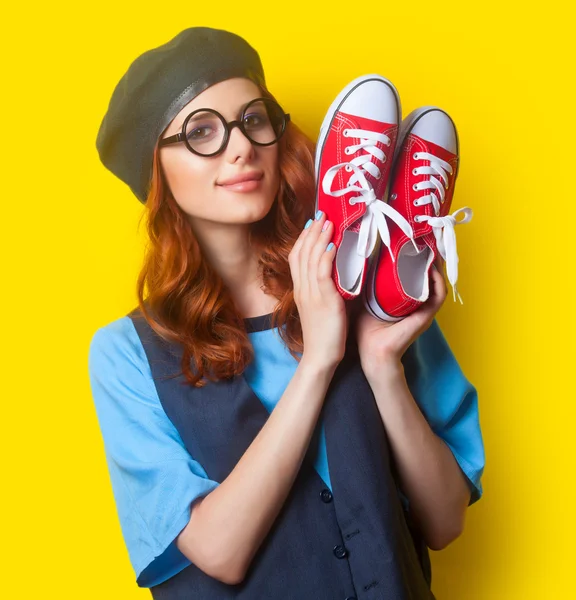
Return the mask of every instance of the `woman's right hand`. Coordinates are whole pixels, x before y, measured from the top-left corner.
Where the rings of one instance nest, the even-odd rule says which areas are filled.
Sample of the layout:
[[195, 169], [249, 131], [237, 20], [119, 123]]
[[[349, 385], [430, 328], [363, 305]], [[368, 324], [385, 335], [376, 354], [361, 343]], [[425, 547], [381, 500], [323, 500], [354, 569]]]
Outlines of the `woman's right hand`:
[[326, 229], [322, 231], [327, 216], [323, 213], [319, 220], [314, 220], [308, 228], [303, 230], [289, 254], [289, 263], [294, 286], [294, 297], [298, 310], [302, 327], [304, 348], [302, 358], [306, 357], [306, 361], [322, 368], [335, 368], [344, 356], [348, 329], [348, 316], [345, 302], [337, 289], [332, 277], [333, 260], [336, 254], [336, 247], [327, 250], [334, 228], [334, 224], [328, 221]]

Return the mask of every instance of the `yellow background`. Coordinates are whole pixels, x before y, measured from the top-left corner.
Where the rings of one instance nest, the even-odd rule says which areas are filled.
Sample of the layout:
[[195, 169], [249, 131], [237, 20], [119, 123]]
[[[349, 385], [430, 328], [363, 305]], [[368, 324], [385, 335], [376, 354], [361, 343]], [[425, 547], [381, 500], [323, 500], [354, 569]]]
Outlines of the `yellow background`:
[[425, 103], [439, 106], [451, 113], [459, 129], [462, 162], [453, 207], [470, 206], [476, 212], [472, 222], [457, 229], [463, 307], [449, 297], [437, 317], [467, 376], [477, 385], [487, 460], [483, 498], [469, 509], [465, 533], [444, 551], [433, 553], [433, 590], [439, 600], [559, 599], [573, 597], [574, 481], [574, 255], [574, 166], [573, 17], [557, 2], [412, 2], [403, 3], [361, 2], [178, 2], [20, 3], [3, 10], [2, 57], [2, 261], [2, 435], [3, 457], [1, 598], [124, 599], [151, 597], [148, 590], [137, 588], [117, 518], [87, 374], [87, 349], [93, 331], [135, 307], [135, 281], [142, 254], [143, 233], [137, 229], [142, 207], [129, 189], [100, 164], [95, 147], [96, 133], [115, 85], [138, 54], [167, 41], [187, 26], [204, 25], [232, 30], [245, 37], [260, 52], [269, 86], [294, 119], [315, 140], [325, 110], [342, 87], [359, 75], [378, 72], [394, 82], [400, 93], [404, 115]]

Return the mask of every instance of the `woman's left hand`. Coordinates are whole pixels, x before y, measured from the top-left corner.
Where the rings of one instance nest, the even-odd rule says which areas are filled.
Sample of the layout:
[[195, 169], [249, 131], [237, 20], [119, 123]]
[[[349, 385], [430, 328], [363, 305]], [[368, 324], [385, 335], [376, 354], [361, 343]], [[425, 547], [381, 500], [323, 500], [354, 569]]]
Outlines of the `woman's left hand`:
[[402, 356], [415, 339], [430, 326], [435, 316], [443, 304], [447, 293], [446, 285], [443, 274], [442, 258], [438, 257], [431, 269], [430, 294], [428, 300], [415, 311], [400, 321], [394, 322], [381, 321], [370, 314], [363, 305], [359, 310], [355, 323], [355, 332], [357, 344], [363, 370], [366, 375], [376, 374], [385, 362], [393, 362], [399, 364]]

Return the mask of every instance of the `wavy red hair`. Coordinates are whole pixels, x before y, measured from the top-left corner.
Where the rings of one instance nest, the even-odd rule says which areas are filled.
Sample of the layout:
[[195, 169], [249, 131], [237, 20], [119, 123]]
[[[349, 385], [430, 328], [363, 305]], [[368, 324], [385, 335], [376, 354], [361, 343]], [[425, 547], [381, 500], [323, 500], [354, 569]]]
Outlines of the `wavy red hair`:
[[[137, 283], [138, 304], [142, 315], [158, 335], [183, 349], [181, 371], [188, 384], [202, 388], [208, 380], [215, 381], [240, 375], [255, 356], [242, 317], [235, 308], [230, 294], [219, 275], [203, 257], [186, 215], [171, 195], [163, 177], [156, 147], [154, 152], [152, 177], [144, 214], [149, 242]], [[306, 221], [313, 215], [315, 200], [314, 159], [315, 143], [290, 121], [279, 143], [280, 186], [271, 210], [264, 219], [253, 224], [250, 233], [251, 243], [258, 255], [264, 291], [278, 299], [278, 304], [272, 316], [272, 322], [293, 357], [299, 362], [303, 346], [302, 330], [293, 292], [293, 286], [288, 256]], [[274, 99], [268, 90], [261, 88], [262, 95]]]

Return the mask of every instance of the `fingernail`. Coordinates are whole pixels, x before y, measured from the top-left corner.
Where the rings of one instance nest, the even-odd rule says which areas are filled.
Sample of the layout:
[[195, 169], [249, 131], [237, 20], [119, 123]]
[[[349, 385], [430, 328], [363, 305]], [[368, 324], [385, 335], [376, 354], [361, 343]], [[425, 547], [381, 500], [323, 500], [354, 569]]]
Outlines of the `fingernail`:
[[322, 230], [323, 231], [325, 231], [328, 227], [330, 223], [329, 219], [328, 221], [327, 219], [323, 225]]
[[324, 211], [318, 210], [315, 216], [316, 220], [320, 220], [321, 216], [322, 218], [323, 213], [323, 212]]
[[326, 251], [330, 251], [334, 246], [334, 245], [332, 242], [327, 246]]
[[306, 224], [304, 229], [307, 229], [312, 223], [313, 222], [312, 219], [309, 219]]

